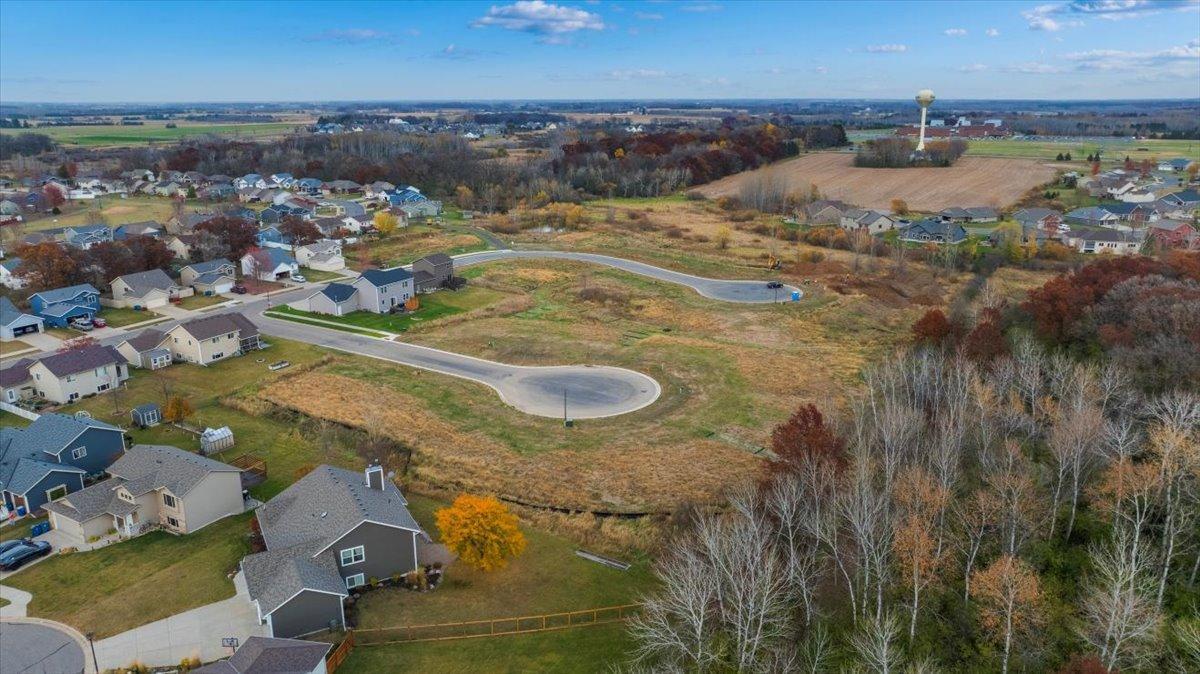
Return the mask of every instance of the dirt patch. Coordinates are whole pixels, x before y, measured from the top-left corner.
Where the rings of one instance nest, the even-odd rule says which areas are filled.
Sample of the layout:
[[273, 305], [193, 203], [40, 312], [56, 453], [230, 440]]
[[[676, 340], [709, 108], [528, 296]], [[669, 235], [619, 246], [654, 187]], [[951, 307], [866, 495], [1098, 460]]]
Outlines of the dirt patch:
[[952, 206], [1007, 206], [1016, 202], [1030, 189], [1047, 182], [1055, 176], [1055, 169], [1033, 160], [1009, 158], [963, 157], [954, 166], [945, 168], [874, 169], [853, 167], [853, 155], [845, 153], [815, 153], [791, 159], [758, 169], [733, 175], [697, 188], [702, 193], [711, 198], [736, 195], [747, 180], [762, 175], [783, 178], [791, 191], [807, 192], [810, 185], [816, 185], [823, 196], [868, 208], [889, 210], [892, 198], [904, 199], [912, 210], [934, 212]]

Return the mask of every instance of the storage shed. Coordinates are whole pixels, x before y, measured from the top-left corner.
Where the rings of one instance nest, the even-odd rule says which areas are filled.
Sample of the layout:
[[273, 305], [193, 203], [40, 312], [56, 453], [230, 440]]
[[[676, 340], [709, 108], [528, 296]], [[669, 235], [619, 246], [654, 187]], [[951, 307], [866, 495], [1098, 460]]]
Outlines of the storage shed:
[[160, 406], [156, 403], [147, 403], [134, 407], [131, 411], [131, 419], [133, 424], [139, 427], [144, 428], [155, 426], [162, 422], [162, 414]]

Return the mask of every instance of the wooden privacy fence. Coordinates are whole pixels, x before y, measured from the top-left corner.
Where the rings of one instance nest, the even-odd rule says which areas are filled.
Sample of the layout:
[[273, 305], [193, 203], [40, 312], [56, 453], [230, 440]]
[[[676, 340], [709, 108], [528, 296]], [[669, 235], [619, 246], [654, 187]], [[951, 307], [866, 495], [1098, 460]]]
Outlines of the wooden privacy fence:
[[531, 633], [619, 622], [626, 620], [637, 613], [640, 604], [623, 605], [558, 613], [472, 621], [364, 629], [354, 630], [355, 642], [361, 646], [424, 641], [435, 641]]
[[345, 638], [330, 651], [326, 657], [326, 670], [327, 674], [333, 674], [349, 655], [355, 645], [355, 633], [352, 631], [348, 631]]

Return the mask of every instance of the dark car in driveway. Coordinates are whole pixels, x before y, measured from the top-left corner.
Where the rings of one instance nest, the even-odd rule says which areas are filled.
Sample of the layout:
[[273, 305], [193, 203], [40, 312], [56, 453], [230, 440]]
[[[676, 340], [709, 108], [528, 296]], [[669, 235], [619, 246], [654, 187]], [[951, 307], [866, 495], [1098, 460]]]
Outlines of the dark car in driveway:
[[47, 555], [52, 551], [50, 543], [43, 541], [34, 541], [27, 538], [0, 554], [0, 569], [7, 571], [12, 571], [37, 558]]
[[243, 284], [239, 283], [232, 286], [231, 291], [236, 294], [247, 294], [247, 287]]

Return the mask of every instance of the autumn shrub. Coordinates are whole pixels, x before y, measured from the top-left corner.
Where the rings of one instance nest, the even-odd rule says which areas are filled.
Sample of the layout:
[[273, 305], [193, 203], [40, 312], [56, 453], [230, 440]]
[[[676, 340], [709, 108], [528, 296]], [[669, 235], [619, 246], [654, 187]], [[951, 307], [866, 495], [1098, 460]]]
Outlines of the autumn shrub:
[[741, 222], [749, 222], [755, 219], [757, 214], [751, 210], [739, 210], [732, 212], [727, 216], [729, 220], [736, 223]]
[[949, 343], [954, 335], [954, 327], [941, 309], [934, 308], [929, 310], [912, 325], [913, 338], [916, 343], [937, 346], [943, 346]]
[[436, 511], [435, 518], [441, 541], [464, 564], [485, 571], [491, 571], [505, 567], [510, 559], [522, 553], [526, 546], [526, 540], [518, 526], [516, 516], [494, 496], [480, 496], [464, 494], [457, 497], [451, 506]]

